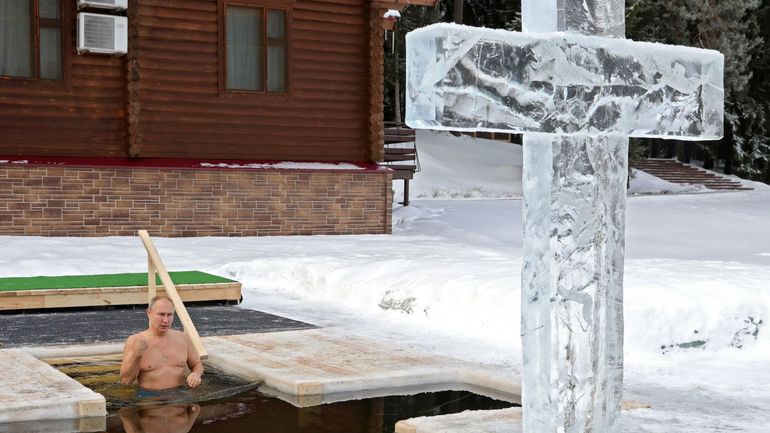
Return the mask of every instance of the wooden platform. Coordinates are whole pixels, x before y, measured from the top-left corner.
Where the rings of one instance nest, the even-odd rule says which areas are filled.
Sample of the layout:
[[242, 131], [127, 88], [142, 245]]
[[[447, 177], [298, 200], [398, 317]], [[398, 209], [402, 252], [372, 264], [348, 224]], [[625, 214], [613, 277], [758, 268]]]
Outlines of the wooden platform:
[[0, 352], [0, 361], [3, 366], [3, 373], [0, 377], [0, 423], [7, 423], [25, 421], [37, 421], [74, 418], [103, 417], [107, 414], [105, 397], [89, 389], [37, 358], [21, 350], [3, 348]]
[[[24, 287], [19, 290], [0, 290], [0, 311], [45, 309], [56, 308], [109, 306], [124, 305], [139, 305], [146, 304], [148, 300], [148, 285], [134, 285], [128, 286], [29, 289]], [[241, 302], [241, 283], [219, 277], [223, 282], [209, 283], [174, 284], [184, 302], [218, 301], [235, 302]], [[162, 285], [157, 285], [157, 294], [165, 294]]]

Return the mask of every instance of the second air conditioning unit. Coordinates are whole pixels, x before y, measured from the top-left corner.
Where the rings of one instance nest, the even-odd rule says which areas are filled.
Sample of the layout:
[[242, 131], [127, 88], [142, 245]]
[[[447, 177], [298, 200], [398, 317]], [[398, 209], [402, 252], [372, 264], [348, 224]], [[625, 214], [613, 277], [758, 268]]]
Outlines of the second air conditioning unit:
[[116, 54], [122, 55], [127, 53], [127, 44], [128, 22], [126, 17], [86, 13], [78, 13], [78, 38], [77, 45], [78, 53], [89, 52], [89, 53]]
[[78, 9], [89, 8], [94, 8], [116, 10], [123, 10], [127, 9], [128, 0], [78, 0]]

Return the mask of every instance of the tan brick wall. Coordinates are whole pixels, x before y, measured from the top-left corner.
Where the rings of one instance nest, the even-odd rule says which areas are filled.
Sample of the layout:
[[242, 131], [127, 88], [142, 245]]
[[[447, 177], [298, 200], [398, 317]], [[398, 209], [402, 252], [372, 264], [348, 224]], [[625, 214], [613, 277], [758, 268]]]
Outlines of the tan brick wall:
[[185, 236], [236, 236], [346, 234], [378, 234], [391, 232], [391, 173], [382, 171], [218, 170], [145, 169], [88, 168], [14, 165], [0, 165], [0, 235], [79, 236], [134, 236], [138, 229], [146, 229], [154, 236], [174, 237]]

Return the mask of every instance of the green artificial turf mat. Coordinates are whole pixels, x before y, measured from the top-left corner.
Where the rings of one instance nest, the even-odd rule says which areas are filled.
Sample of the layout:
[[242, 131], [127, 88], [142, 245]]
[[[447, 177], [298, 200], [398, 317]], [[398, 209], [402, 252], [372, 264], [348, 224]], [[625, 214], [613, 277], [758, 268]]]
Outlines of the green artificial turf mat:
[[[147, 273], [127, 273], [121, 274], [84, 275], [80, 276], [47, 276], [0, 278], [0, 291], [44, 290], [49, 289], [89, 288], [110, 287], [147, 286]], [[183, 271], [181, 272], [168, 272], [174, 285], [193, 284], [232, 283], [236, 281], [198, 271]], [[156, 276], [157, 285], [161, 285], [160, 279]]]

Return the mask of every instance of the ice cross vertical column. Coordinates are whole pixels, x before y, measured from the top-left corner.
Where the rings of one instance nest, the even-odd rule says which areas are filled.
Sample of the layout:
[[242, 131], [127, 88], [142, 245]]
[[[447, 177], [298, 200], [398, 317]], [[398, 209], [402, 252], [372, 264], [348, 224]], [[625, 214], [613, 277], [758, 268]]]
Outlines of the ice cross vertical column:
[[[524, 260], [522, 272], [523, 433], [609, 433], [618, 431], [623, 375], [623, 281], [625, 212], [629, 137], [619, 134], [566, 135], [524, 133], [523, 186]], [[564, 32], [624, 38], [624, 0], [522, 0], [523, 31], [529, 33]]]
[[616, 134], [597, 136], [563, 136], [528, 132], [524, 137], [523, 185], [524, 197], [524, 261], [522, 273], [523, 415], [525, 433], [617, 432], [623, 373], [623, 300], [624, 220], [627, 171], [628, 137]]

